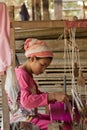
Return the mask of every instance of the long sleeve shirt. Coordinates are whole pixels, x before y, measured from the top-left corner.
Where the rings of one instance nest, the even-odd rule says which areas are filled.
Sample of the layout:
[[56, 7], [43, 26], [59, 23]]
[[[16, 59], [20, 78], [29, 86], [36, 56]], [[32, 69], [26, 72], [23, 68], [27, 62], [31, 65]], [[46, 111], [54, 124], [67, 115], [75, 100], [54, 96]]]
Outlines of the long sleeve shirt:
[[44, 93], [40, 91], [39, 90], [37, 85], [33, 78], [34, 77], [30, 75], [29, 72], [28, 73], [25, 69], [18, 67], [20, 68], [17, 68], [15, 69], [17, 78], [20, 88], [20, 94], [19, 99], [20, 103], [24, 108], [28, 110], [29, 109], [36, 108], [42, 106], [44, 106], [48, 104], [48, 100], [47, 93]]

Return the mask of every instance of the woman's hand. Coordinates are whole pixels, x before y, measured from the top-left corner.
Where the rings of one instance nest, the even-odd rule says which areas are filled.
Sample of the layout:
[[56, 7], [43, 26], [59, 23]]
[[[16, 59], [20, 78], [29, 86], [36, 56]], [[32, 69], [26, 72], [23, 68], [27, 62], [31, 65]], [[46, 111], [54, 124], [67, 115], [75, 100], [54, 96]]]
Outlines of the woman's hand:
[[48, 93], [48, 100], [51, 101], [55, 100], [61, 102], [68, 102], [70, 100], [70, 96], [62, 92], [55, 92], [51, 93]]

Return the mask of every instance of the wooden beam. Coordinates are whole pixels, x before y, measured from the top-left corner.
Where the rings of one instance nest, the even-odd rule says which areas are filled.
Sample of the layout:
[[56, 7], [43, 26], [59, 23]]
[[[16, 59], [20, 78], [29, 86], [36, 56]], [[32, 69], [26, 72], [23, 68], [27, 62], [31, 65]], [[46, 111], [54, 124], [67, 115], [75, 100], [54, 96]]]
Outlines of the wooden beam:
[[54, 20], [50, 21], [52, 20], [44, 21], [45, 20], [41, 21], [15, 21], [14, 25], [15, 23], [14, 27], [15, 26], [16, 29], [18, 26], [19, 29], [23, 28], [28, 29], [36, 29], [39, 28], [37, 29], [43, 28], [56, 27], [54, 28], [59, 27], [60, 28], [65, 26], [64, 23], [64, 21]]
[[6, 93], [4, 88], [5, 86], [5, 79], [6, 79], [5, 75], [1, 77], [2, 84], [1, 82], [2, 90], [2, 111], [3, 115], [2, 120], [3, 126], [3, 130], [10, 130], [10, 125], [9, 121], [10, 123], [9, 118], [9, 113], [8, 102]]
[[15, 26], [14, 24], [15, 28], [19, 27], [18, 28], [33, 29], [37, 29], [38, 27], [38, 29], [43, 28], [51, 28], [49, 27], [53, 28], [60, 27], [58, 28], [64, 27], [62, 28], [67, 27], [72, 28], [70, 27], [74, 28], [72, 27], [81, 28], [82, 27], [83, 28], [87, 27], [87, 20], [83, 19], [85, 20], [77, 20], [73, 21], [61, 20], [50, 20], [44, 21], [46, 20], [42, 21], [15, 21]]
[[[24, 38], [24, 40], [29, 37], [41, 39], [63, 39], [64, 37], [64, 27], [62, 26], [61, 28], [58, 26], [55, 27], [54, 25], [50, 24], [48, 28], [42, 24], [44, 26], [41, 26], [35, 29], [33, 28], [34, 29], [29, 29], [29, 27], [25, 26], [28, 28], [26, 29], [22, 28], [24, 27], [20, 27], [18, 30], [16, 27], [15, 32], [15, 38], [16, 40], [21, 39], [23, 40]], [[76, 31], [76, 38], [87, 38], [87, 28], [77, 28]], [[43, 28], [40, 28], [41, 27]]]
[[27, 31], [23, 30], [16, 30], [15, 33], [16, 31], [15, 35], [15, 39], [21, 39], [24, 40], [22, 39], [26, 40], [25, 39], [30, 37], [34, 38], [43, 39], [58, 39], [59, 36], [63, 33], [63, 29], [59, 28], [60, 29], [54, 28], [53, 29], [51, 28], [49, 29], [43, 29], [37, 30], [39, 29], [35, 30], [25, 30]]

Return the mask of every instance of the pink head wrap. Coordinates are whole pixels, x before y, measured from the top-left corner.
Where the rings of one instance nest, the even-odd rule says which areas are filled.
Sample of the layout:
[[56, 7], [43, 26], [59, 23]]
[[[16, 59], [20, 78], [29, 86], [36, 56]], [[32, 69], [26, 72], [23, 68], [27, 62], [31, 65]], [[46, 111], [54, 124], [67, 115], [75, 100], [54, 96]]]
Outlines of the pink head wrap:
[[24, 44], [25, 54], [26, 57], [30, 57], [34, 56], [39, 57], [53, 57], [53, 54], [49, 47], [47, 46], [45, 42], [37, 39], [35, 39], [30, 38], [26, 40]]

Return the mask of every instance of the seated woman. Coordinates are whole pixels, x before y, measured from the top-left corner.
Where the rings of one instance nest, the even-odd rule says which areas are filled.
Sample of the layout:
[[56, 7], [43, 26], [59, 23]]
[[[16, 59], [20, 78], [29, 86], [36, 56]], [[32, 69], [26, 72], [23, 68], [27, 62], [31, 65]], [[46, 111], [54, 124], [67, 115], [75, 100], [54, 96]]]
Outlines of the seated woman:
[[33, 74], [38, 75], [44, 72], [45, 70], [50, 64], [53, 58], [53, 54], [52, 52], [46, 44], [45, 42], [37, 39], [35, 39], [30, 38], [26, 40], [24, 44], [25, 54], [25, 55], [27, 58], [27, 60], [21, 65], [15, 68], [16, 75], [20, 88], [20, 92], [18, 93], [18, 97], [17, 101], [19, 105], [19, 109], [14, 113], [11, 113], [10, 115], [10, 119], [11, 123], [18, 122], [22, 122], [22, 121], [31, 123], [36, 126], [41, 130], [47, 130], [48, 126], [48, 125], [50, 122], [50, 116], [46, 114], [41, 114], [37, 112], [37, 108], [40, 107], [49, 105], [49, 103], [57, 101], [65, 102], [69, 101], [69, 96], [61, 92], [50, 92], [52, 93], [46, 92], [42, 92], [39, 90], [37, 85], [33, 77]]

